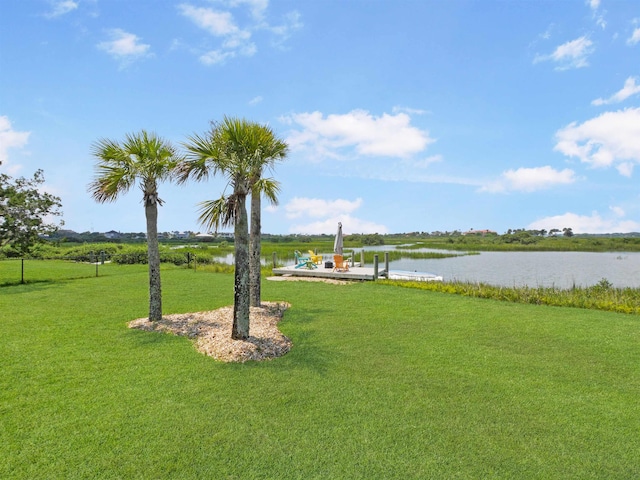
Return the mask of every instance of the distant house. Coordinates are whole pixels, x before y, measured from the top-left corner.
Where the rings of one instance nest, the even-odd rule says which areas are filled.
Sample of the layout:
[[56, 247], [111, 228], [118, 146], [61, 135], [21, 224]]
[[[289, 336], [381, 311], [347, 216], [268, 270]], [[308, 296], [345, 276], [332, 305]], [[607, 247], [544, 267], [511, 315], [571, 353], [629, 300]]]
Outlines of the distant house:
[[111, 230], [113, 231], [104, 232], [104, 236], [109, 239], [117, 239], [121, 238], [121, 233], [119, 232]]
[[478, 235], [482, 236], [489, 235], [495, 235], [498, 233], [497, 232], [490, 230], [487, 229], [483, 230], [476, 230], [472, 229], [470, 230], [461, 234], [466, 235]]

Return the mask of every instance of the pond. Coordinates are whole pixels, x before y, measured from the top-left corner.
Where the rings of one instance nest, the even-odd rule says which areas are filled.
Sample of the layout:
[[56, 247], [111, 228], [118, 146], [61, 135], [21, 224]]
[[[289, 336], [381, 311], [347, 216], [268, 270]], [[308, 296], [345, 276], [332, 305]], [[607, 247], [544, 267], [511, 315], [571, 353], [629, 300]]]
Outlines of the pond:
[[[570, 288], [574, 286], [586, 287], [596, 284], [604, 278], [617, 287], [640, 288], [640, 253], [636, 252], [493, 252], [481, 252], [480, 254], [468, 255], [442, 259], [403, 259], [390, 262], [390, 270], [403, 270], [427, 272], [443, 276], [445, 281], [480, 282], [498, 286], [517, 286]], [[380, 261], [382, 270], [384, 259], [384, 249], [380, 248]]]

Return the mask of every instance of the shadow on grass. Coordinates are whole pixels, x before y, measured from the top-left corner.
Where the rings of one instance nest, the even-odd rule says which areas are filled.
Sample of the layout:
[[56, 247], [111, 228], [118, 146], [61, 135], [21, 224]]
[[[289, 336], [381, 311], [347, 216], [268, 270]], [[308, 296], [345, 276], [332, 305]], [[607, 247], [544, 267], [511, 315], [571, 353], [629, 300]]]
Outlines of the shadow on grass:
[[[23, 282], [19, 280], [15, 281], [5, 281], [0, 283], [0, 288], [5, 293], [16, 294], [25, 292], [25, 290], [18, 287], [24, 287], [28, 289], [28, 291], [41, 290], [46, 287], [57, 286], [62, 286], [67, 283], [77, 280], [81, 280], [95, 277], [95, 275], [86, 275], [84, 276], [71, 277], [63, 279], [44, 279], [26, 280]], [[12, 290], [12, 288], [17, 288], [16, 290]]]
[[335, 359], [334, 355], [317, 339], [316, 330], [313, 326], [326, 316], [326, 310], [321, 308], [299, 309], [293, 307], [285, 313], [279, 330], [293, 341], [293, 345], [290, 352], [280, 359], [282, 367], [297, 369], [301, 368], [313, 371], [321, 375], [326, 375]]

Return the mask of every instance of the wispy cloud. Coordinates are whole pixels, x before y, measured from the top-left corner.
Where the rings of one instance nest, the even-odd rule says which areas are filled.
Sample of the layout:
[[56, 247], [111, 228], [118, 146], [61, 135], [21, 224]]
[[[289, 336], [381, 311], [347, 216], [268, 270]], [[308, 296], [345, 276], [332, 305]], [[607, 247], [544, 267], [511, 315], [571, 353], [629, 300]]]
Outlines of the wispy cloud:
[[636, 231], [640, 231], [640, 223], [635, 221], [620, 219], [620, 212], [613, 211], [614, 216], [608, 218], [604, 217], [597, 212], [594, 212], [590, 215], [582, 215], [569, 212], [559, 215], [542, 218], [530, 223], [526, 228], [537, 230], [544, 229], [548, 230], [555, 229], [571, 228], [574, 233], [627, 233]]
[[375, 116], [364, 110], [354, 110], [345, 114], [330, 114], [326, 116], [320, 112], [294, 114], [281, 118], [285, 122], [299, 128], [290, 132], [287, 141], [293, 150], [304, 150], [317, 160], [323, 157], [336, 158], [345, 158], [357, 156], [380, 156], [406, 158], [421, 152], [435, 140], [430, 137], [428, 132], [411, 125], [411, 117], [404, 112], [393, 115], [384, 113], [380, 116]]
[[321, 218], [335, 216], [341, 214], [349, 214], [361, 207], [363, 203], [362, 197], [355, 200], [347, 200], [343, 199], [329, 200], [313, 198], [295, 197], [288, 204], [284, 206], [285, 213], [288, 218], [297, 218], [302, 217]]
[[125, 66], [139, 58], [150, 56], [150, 45], [141, 43], [138, 36], [118, 28], [106, 31], [111, 40], [101, 42], [96, 46], [100, 49], [121, 62], [121, 66]]
[[363, 201], [360, 197], [354, 200], [339, 199], [331, 200], [312, 198], [296, 197], [284, 206], [287, 218], [292, 219], [304, 218], [308, 222], [292, 224], [289, 228], [290, 233], [315, 234], [330, 234], [335, 233], [339, 221], [343, 224], [343, 234], [360, 233], [388, 233], [388, 229], [384, 225], [359, 218], [351, 215], [363, 205]]
[[547, 61], [551, 61], [557, 63], [556, 70], [564, 70], [589, 66], [587, 59], [590, 54], [593, 53], [593, 42], [585, 36], [573, 40], [565, 43], [557, 47], [553, 53], [545, 55], [537, 55], [534, 59], [534, 63], [538, 63]]
[[556, 132], [556, 138], [557, 142], [554, 149], [570, 157], [576, 157], [593, 167], [606, 167], [615, 166], [620, 174], [627, 176], [631, 176], [634, 165], [640, 163], [640, 108], [628, 108], [628, 109], [611, 112], [606, 112], [581, 124], [574, 122]]
[[512, 191], [525, 192], [532, 192], [552, 188], [557, 186], [570, 184], [576, 182], [575, 172], [569, 169], [557, 170], [548, 165], [541, 167], [512, 169], [503, 172], [500, 178], [483, 186], [480, 190], [481, 192], [498, 193], [503, 193]]
[[9, 155], [9, 149], [16, 149], [23, 148], [27, 143], [31, 132], [25, 131], [20, 132], [13, 129], [11, 122], [7, 116], [0, 116], [0, 164], [11, 173], [12, 173], [20, 169], [20, 165], [8, 165]]
[[[258, 48], [254, 40], [254, 33], [261, 30], [268, 30], [278, 39], [276, 43], [280, 43], [290, 36], [291, 32], [301, 27], [300, 14], [294, 11], [286, 14], [283, 25], [273, 26], [265, 19], [268, 6], [268, 0], [219, 0], [218, 8], [206, 7], [198, 7], [188, 3], [182, 3], [178, 5], [178, 12], [212, 36], [219, 39], [220, 43], [214, 48], [199, 54], [199, 60], [206, 65], [223, 64], [229, 59], [241, 56], [249, 57], [257, 54]], [[249, 20], [241, 27], [232, 10], [240, 8], [249, 9]]]
[[77, 9], [79, 5], [77, 1], [71, 0], [57, 0], [51, 2], [51, 10], [45, 14], [45, 17], [51, 19], [59, 17]]
[[600, 4], [600, 0], [587, 0], [586, 4], [587, 3], [592, 11], [594, 19], [597, 25], [604, 29], [606, 28], [606, 22], [604, 18], [604, 14], [599, 10]]
[[396, 114], [399, 113], [406, 113], [410, 115], [423, 115], [429, 113], [429, 112], [425, 110], [402, 106], [394, 106], [392, 109], [392, 113]]
[[636, 77], [630, 77], [626, 79], [626, 80], [624, 85], [622, 89], [617, 92], [607, 99], [599, 98], [592, 101], [592, 104], [597, 106], [610, 104], [615, 103], [619, 103], [625, 100], [631, 96], [640, 93], [640, 85], [636, 84]]
[[640, 28], [635, 28], [631, 35], [627, 40], [627, 44], [630, 45], [635, 45], [639, 43], [640, 43]]
[[247, 103], [252, 106], [256, 105], [262, 102], [263, 101], [263, 97], [261, 96], [257, 96], [253, 98]]

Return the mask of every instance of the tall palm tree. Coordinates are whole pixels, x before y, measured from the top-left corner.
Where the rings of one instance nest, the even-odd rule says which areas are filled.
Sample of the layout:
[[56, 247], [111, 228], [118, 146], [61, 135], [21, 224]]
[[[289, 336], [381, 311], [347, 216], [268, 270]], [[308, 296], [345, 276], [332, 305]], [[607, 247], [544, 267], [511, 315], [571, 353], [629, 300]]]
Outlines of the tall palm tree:
[[279, 192], [279, 183], [272, 178], [263, 178], [263, 172], [267, 169], [273, 169], [275, 162], [286, 157], [288, 150], [288, 145], [283, 141], [277, 138], [272, 129], [267, 126], [259, 126], [260, 148], [254, 153], [255, 163], [250, 182], [252, 188], [251, 199], [250, 244], [250, 306], [261, 306], [261, 200], [262, 194], [272, 204], [277, 205], [278, 201], [277, 196]]
[[97, 159], [95, 180], [89, 184], [89, 191], [95, 200], [101, 203], [115, 201], [120, 195], [129, 191], [138, 182], [142, 191], [146, 218], [149, 279], [149, 320], [154, 321], [162, 319], [162, 305], [159, 250], [157, 229], [158, 205], [164, 204], [158, 195], [157, 186], [158, 182], [171, 179], [173, 171], [181, 159], [177, 151], [171, 143], [162, 139], [155, 134], [143, 130], [139, 133], [127, 134], [123, 143], [108, 139], [101, 139], [92, 144], [92, 153]]
[[254, 190], [254, 186], [274, 199], [277, 185], [273, 180], [263, 179], [266, 186], [259, 187], [265, 157], [263, 153], [271, 148], [263, 126], [243, 119], [224, 117], [222, 122], [212, 124], [210, 131], [203, 135], [192, 135], [185, 145], [188, 153], [187, 158], [178, 169], [178, 180], [184, 182], [191, 178], [198, 181], [206, 180], [210, 175], [220, 174], [226, 177], [232, 192], [227, 194], [225, 190], [219, 199], [201, 202], [199, 221], [208, 228], [217, 229], [221, 226], [234, 225], [235, 270], [234, 287], [234, 313], [232, 339], [246, 339], [249, 335], [250, 294], [249, 225], [246, 204], [246, 199]]

